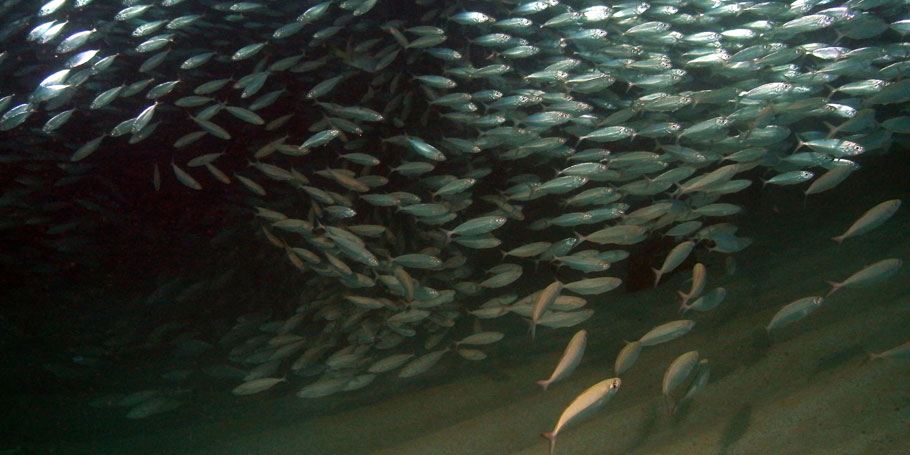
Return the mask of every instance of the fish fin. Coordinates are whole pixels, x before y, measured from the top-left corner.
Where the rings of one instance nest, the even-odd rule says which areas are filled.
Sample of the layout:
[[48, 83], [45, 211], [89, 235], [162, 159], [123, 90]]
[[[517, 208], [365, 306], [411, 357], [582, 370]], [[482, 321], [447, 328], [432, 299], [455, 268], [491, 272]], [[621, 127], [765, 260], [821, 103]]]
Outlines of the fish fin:
[[531, 335], [531, 340], [534, 341], [535, 336], [536, 326], [535, 322], [530, 318], [523, 318], [529, 325], [528, 333]]
[[869, 362], [870, 362], [876, 359], [882, 358], [882, 356], [876, 353], [870, 352], [867, 351], [867, 356], [863, 358], [862, 362], [861, 360], [860, 366], [863, 366]]
[[652, 267], [652, 271], [653, 271], [655, 275], [654, 287], [655, 289], [658, 285], [660, 281], [661, 277], [662, 274], [660, 270]]
[[585, 236], [581, 234], [576, 231], [573, 231], [573, 235], [578, 239], [578, 243], [575, 245], [575, 249], [576, 248], [582, 244], [583, 242], [587, 240], [586, 236]]
[[541, 436], [545, 438], [549, 441], [549, 455], [553, 455], [554, 454], [556, 437], [556, 433], [554, 432], [544, 432], [546, 433], [541, 433]]
[[842, 242], [846, 237], [843, 235], [838, 235], [840, 236], [832, 237], [831, 239], [839, 244], [843, 243]]
[[690, 297], [689, 295], [682, 291], [677, 291], [678, 295], [680, 296], [682, 300], [681, 304], [684, 305], [687, 303]]
[[445, 244], [448, 245], [451, 241], [453, 233], [453, 231], [450, 231], [443, 229], [440, 230], [445, 234]]
[[546, 391], [548, 388], [549, 384], [550, 384], [548, 380], [540, 380], [535, 383], [543, 388], [543, 391]]
[[838, 131], [840, 127], [839, 126], [835, 126], [828, 122], [824, 121], [822, 123], [828, 128], [828, 132], [826, 136], [826, 138], [830, 138], [834, 136]]

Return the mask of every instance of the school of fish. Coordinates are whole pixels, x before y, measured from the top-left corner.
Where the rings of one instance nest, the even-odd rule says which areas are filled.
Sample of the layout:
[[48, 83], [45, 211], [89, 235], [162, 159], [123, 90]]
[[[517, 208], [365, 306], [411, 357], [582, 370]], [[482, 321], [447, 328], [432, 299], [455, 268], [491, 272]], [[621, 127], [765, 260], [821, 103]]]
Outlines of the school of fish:
[[[725, 199], [756, 184], [797, 187], [807, 197], [835, 188], [860, 166], [865, 154], [886, 153], [894, 141], [910, 133], [910, 116], [902, 115], [910, 101], [910, 7], [901, 0], [794, 1], [668, 0], [609, 2], [550, 0], [524, 2], [415, 0], [406, 11], [390, 0], [270, 1], [158, 0], [51, 0], [43, 4], [5, 0], [0, 5], [0, 138], [4, 145], [0, 160], [16, 176], [0, 186], [4, 232], [43, 227], [39, 235], [48, 250], [76, 256], [98, 244], [89, 241], [102, 218], [116, 218], [118, 187], [97, 182], [139, 178], [149, 193], [180, 184], [187, 196], [216, 189], [232, 198], [231, 239], [255, 243], [274, 272], [295, 276], [305, 295], [293, 311], [243, 314], [218, 343], [240, 369], [234, 395], [256, 394], [287, 383], [299, 385], [297, 396], [312, 398], [364, 388], [382, 374], [409, 378], [427, 372], [450, 352], [472, 362], [487, 358], [482, 347], [503, 339], [503, 333], [474, 327], [499, 317], [528, 322], [531, 338], [541, 336], [539, 328], [577, 327], [593, 315], [585, 300], [615, 290], [623, 281], [610, 270], [650, 239], [669, 236], [676, 243], [653, 268], [655, 287], [692, 258], [737, 253], [752, 244], [731, 221], [744, 208]], [[808, 316], [838, 289], [879, 282], [899, 271], [901, 258], [885, 258], [832, 285], [829, 295], [806, 297], [782, 307], [765, 328], [770, 332]], [[671, 409], [706, 386], [709, 361], [689, 350], [670, 365], [662, 387]], [[662, 324], [621, 349], [614, 365], [617, 377], [629, 369], [645, 347], [673, 341], [696, 327], [691, 319]], [[598, 382], [569, 405], [548, 437], [553, 453], [556, 435], [581, 412], [603, 404], [619, 390], [619, 377]], [[681, 313], [709, 311], [725, 301], [725, 288], [706, 289], [706, 267], [695, 263], [690, 291], [682, 292]], [[873, 207], [833, 240], [841, 243], [884, 224], [902, 204], [895, 198]], [[588, 334], [582, 330], [572, 339], [550, 378], [537, 381], [544, 389], [568, 376], [582, 361]], [[148, 400], [128, 401], [135, 419], [158, 411]], [[237, 265], [224, 275], [193, 285], [195, 291], [226, 285]], [[164, 411], [177, 407], [172, 400], [150, 393]], [[3, 252], [3, 263], [16, 262], [15, 253]]]

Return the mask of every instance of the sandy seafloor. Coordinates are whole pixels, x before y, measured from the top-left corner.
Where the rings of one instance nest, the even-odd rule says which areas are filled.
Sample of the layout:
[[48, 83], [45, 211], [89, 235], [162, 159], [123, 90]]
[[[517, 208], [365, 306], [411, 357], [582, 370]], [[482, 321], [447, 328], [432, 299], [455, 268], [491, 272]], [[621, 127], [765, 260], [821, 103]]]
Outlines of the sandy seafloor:
[[[713, 312], [690, 314], [698, 322], [692, 333], [672, 342], [645, 349], [632, 369], [622, 376], [623, 385], [612, 401], [585, 421], [564, 430], [557, 439], [557, 455], [766, 454], [910, 454], [910, 360], [868, 360], [867, 352], [879, 352], [910, 340], [910, 267], [875, 287], [840, 290], [807, 319], [767, 336], [764, 327], [781, 306], [804, 296], [823, 295], [830, 289], [825, 280], [841, 280], [866, 265], [891, 256], [910, 261], [910, 189], [900, 172], [890, 174], [873, 166], [856, 173], [836, 190], [812, 197], [803, 209], [801, 187], [767, 188], [760, 204], [734, 219], [742, 235], [755, 237], [755, 244], [736, 256], [737, 272], [726, 276], [722, 258], [701, 251], [698, 258], [708, 264], [708, 289], [724, 285], [729, 295]], [[579, 369], [544, 393], [533, 381], [548, 377], [574, 329], [538, 329], [538, 340], [531, 344], [518, 317], [486, 323], [485, 328], [508, 331], [508, 336], [488, 351], [489, 359], [471, 363], [449, 353], [437, 367], [419, 378], [380, 377], [364, 391], [303, 400], [293, 395], [304, 383], [299, 377], [257, 396], [233, 397], [228, 391], [239, 382], [195, 377], [181, 409], [140, 420], [127, 420], [123, 409], [90, 407], [87, 403], [103, 393], [135, 391], [162, 382], [155, 377], [166, 370], [163, 361], [134, 359], [122, 368], [107, 368], [104, 375], [64, 385], [41, 379], [48, 386], [2, 391], [5, 408], [0, 453], [108, 454], [269, 455], [377, 454], [390, 455], [467, 454], [547, 454], [547, 443], [539, 433], [551, 430], [564, 407], [587, 386], [613, 376], [613, 362], [625, 339], [635, 339], [655, 325], [678, 318], [676, 290], [687, 290], [686, 273], [670, 276], [658, 289], [627, 293], [620, 289], [588, 301], [596, 316], [579, 327], [589, 331], [587, 351]], [[679, 354], [694, 349], [711, 362], [711, 381], [703, 393], [670, 417], [660, 391], [664, 369]], [[839, 245], [830, 240], [873, 204], [892, 198], [903, 198], [905, 205], [885, 226]]]

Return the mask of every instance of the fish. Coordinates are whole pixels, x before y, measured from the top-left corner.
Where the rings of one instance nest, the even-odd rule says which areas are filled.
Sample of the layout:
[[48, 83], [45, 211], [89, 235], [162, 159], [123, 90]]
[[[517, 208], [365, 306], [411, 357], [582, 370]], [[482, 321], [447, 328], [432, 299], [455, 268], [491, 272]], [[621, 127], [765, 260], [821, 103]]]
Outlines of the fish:
[[340, 391], [344, 390], [345, 385], [352, 379], [348, 377], [338, 377], [334, 378], [327, 378], [321, 379], [304, 387], [296, 393], [296, 396], [300, 398], [317, 398], [331, 395]]
[[682, 384], [692, 371], [699, 361], [699, 356], [698, 351], [690, 351], [677, 357], [669, 366], [664, 375], [662, 385], [662, 393], [667, 397], [678, 387]]
[[650, 330], [638, 340], [642, 347], [651, 346], [671, 341], [684, 335], [693, 329], [696, 322], [689, 320], [677, 320], [660, 325]]
[[580, 363], [584, 353], [587, 341], [587, 331], [581, 329], [571, 338], [551, 376], [547, 379], [535, 382], [542, 387], [544, 391], [553, 383], [569, 376]]
[[127, 418], [132, 419], [141, 419], [153, 415], [171, 411], [181, 406], [182, 402], [166, 396], [161, 396], [159, 397], [152, 398], [137, 405], [130, 410], [126, 415]]
[[892, 199], [878, 204], [868, 210], [847, 229], [848, 230], [841, 235], [831, 238], [838, 243], [842, 243], [847, 238], [854, 237], [870, 231], [883, 224], [894, 215], [901, 205], [901, 199]]
[[719, 287], [711, 290], [700, 297], [690, 304], [684, 304], [681, 309], [681, 315], [690, 310], [693, 310], [702, 312], [709, 311], [717, 307], [725, 299], [727, 292], [725, 288]]
[[401, 353], [403, 354], [394, 354], [379, 360], [370, 365], [367, 371], [374, 374], [387, 372], [395, 369], [403, 365], [413, 358], [414, 354]]
[[870, 359], [906, 359], [910, 358], [910, 342], [908, 342], [878, 353], [870, 353]]
[[826, 296], [830, 296], [843, 287], [866, 286], [884, 280], [897, 273], [902, 266], [903, 260], [895, 258], [880, 260], [856, 272], [842, 282], [838, 282], [828, 281], [832, 287]]
[[[224, 337], [228, 358], [275, 377], [287, 366], [270, 362], [296, 356], [289, 368], [304, 377], [345, 378], [312, 393], [340, 392], [368, 386], [375, 377], [417, 361], [413, 346], [424, 346], [426, 356], [447, 346], [469, 361], [499, 354], [472, 349], [499, 336], [471, 325], [512, 313], [552, 329], [577, 326], [602, 309], [577, 298], [615, 290], [623, 280], [599, 273], [640, 252], [653, 233], [671, 237], [676, 245], [655, 274], [656, 286], [699, 246], [730, 257], [753, 243], [732, 224], [751, 214], [741, 195], [761, 176], [778, 192], [831, 193], [866, 162], [909, 132], [905, 9], [894, 1], [718, 3], [668, 1], [573, 5], [555, 1], [469, 2], [461, 9], [428, 1], [411, 2], [405, 15], [388, 1], [222, 2], [204, 12], [182, 0], [109, 4], [88, 0], [5, 3], [0, 24], [0, 64], [9, 75], [0, 86], [0, 130], [7, 132], [0, 160], [15, 178], [0, 184], [0, 205], [16, 212], [2, 223], [9, 239], [25, 238], [42, 256], [16, 247], [2, 255], [18, 272], [86, 265], [106, 250], [92, 247], [108, 228], [128, 233], [141, 228], [145, 239], [167, 239], [160, 223], [140, 223], [127, 211], [167, 192], [167, 201], [198, 201], [162, 219], [206, 223], [198, 208], [218, 214], [218, 228], [199, 231], [212, 242], [216, 268], [256, 271], [242, 281], [299, 296], [293, 306], [280, 306], [269, 316], [243, 318]], [[172, 279], [174, 289], [148, 297], [182, 302], [226, 292], [241, 282], [214, 268], [212, 276]], [[679, 311], [711, 309], [725, 298], [723, 287], [705, 292], [707, 272], [699, 263]], [[614, 366], [618, 375], [633, 363], [643, 346], [668, 341], [692, 328], [683, 323], [626, 344]], [[870, 231], [890, 217], [874, 208], [836, 239], [840, 242]], [[869, 283], [896, 271], [901, 265], [888, 262], [851, 277], [831, 289]], [[561, 289], [521, 300], [495, 299], [508, 287], [541, 289], [556, 281]], [[191, 353], [202, 344], [186, 341], [177, 352]], [[158, 166], [169, 161], [174, 172], [162, 175]], [[410, 369], [433, 368], [432, 358]], [[609, 244], [633, 246], [601, 252]]]
[[618, 354], [614, 364], [614, 368], [615, 374], [620, 375], [629, 369], [636, 361], [643, 347], [641, 341], [635, 341], [633, 342], [626, 342], [625, 346], [620, 351]]
[[766, 328], [769, 331], [780, 328], [793, 323], [802, 319], [819, 308], [824, 301], [824, 297], [815, 296], [811, 296], [796, 300], [784, 306], [774, 315]]
[[406, 378], [416, 376], [428, 370], [436, 364], [449, 349], [444, 349], [430, 352], [412, 360], [403, 367], [397, 377]]
[[286, 378], [260, 378], [245, 382], [232, 390], [232, 394], [237, 395], [247, 395], [259, 393], [269, 389], [281, 382], [286, 381]]
[[172, 161], [171, 165], [175, 175], [180, 183], [192, 189], [197, 190], [202, 190], [201, 184], [189, 174], [178, 166]]
[[682, 299], [680, 310], [681, 314], [685, 309], [689, 300], [700, 296], [704, 288], [707, 278], [707, 274], [706, 267], [701, 263], [696, 263], [693, 267], [693, 272], [692, 283], [689, 293], [684, 293], [681, 291], [676, 291]]
[[494, 343], [502, 339], [505, 335], [501, 332], [496, 332], [490, 331], [488, 332], [481, 332], [470, 335], [460, 340], [455, 343], [456, 348], [461, 345], [485, 345]]
[[675, 246], [666, 257], [660, 269], [652, 269], [655, 274], [655, 278], [654, 287], [656, 288], [660, 280], [663, 275], [672, 271], [677, 267], [687, 258], [694, 248], [695, 244], [693, 241], [685, 241]]
[[707, 359], [701, 358], [695, 368], [695, 377], [686, 393], [677, 401], [676, 406], [690, 400], [702, 391], [707, 385], [710, 378], [710, 367]]
[[557, 280], [550, 284], [540, 292], [534, 300], [532, 307], [532, 317], [529, 330], [532, 341], [534, 340], [536, 332], [536, 327], [540, 319], [543, 315], [555, 301], [563, 289], [563, 283]]
[[621, 386], [622, 381], [618, 378], [611, 378], [599, 382], [591, 386], [575, 398], [561, 414], [555, 427], [551, 432], [542, 433], [543, 437], [549, 440], [549, 454], [553, 455], [555, 450], [556, 438], [565, 426], [579, 419], [581, 415], [586, 415], [600, 408], [608, 402], [614, 396]]

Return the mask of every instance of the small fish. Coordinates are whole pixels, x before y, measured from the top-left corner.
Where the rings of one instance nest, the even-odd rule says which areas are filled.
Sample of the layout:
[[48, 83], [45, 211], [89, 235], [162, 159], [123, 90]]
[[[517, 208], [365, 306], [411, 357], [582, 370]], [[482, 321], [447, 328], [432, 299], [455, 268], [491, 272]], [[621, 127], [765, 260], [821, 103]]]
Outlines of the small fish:
[[620, 375], [629, 369], [637, 359], [642, 349], [642, 344], [638, 340], [633, 342], [626, 342], [625, 346], [621, 349], [616, 358], [614, 366], [615, 374]]
[[615, 394], [621, 385], [621, 378], [612, 378], [601, 381], [587, 389], [575, 398], [565, 410], [561, 414], [553, 431], [541, 434], [543, 437], [549, 440], [549, 455], [553, 455], [555, 449], [556, 437], [563, 428], [583, 415], [587, 415], [605, 405]]
[[885, 279], [897, 273], [902, 265], [902, 260], [893, 258], [880, 261], [870, 265], [858, 271], [840, 283], [828, 281], [832, 288], [826, 296], [830, 296], [842, 287], [865, 286]]
[[455, 343], [456, 348], [462, 345], [485, 345], [494, 343], [500, 340], [504, 337], [504, 334], [500, 332], [494, 332], [481, 332], [470, 335]]
[[286, 381], [286, 378], [260, 378], [245, 382], [232, 390], [232, 393], [239, 396], [259, 393], [269, 389], [281, 382]]
[[800, 320], [816, 310], [824, 302], [824, 298], [815, 296], [799, 299], [784, 306], [775, 314], [765, 330], [769, 331], [780, 328]]
[[895, 347], [879, 353], [870, 353], [870, 359], [882, 359], [886, 358], [899, 359], [910, 359], [910, 342], [908, 342]]
[[387, 372], [395, 369], [403, 365], [413, 358], [414, 354], [394, 354], [374, 362], [367, 370], [368, 372], [374, 374]]
[[695, 244], [693, 241], [686, 241], [677, 245], [670, 251], [660, 269], [652, 269], [655, 274], [655, 279], [654, 286], [656, 289], [662, 276], [662, 275], [672, 271], [677, 267], [687, 258], [694, 248]]
[[867, 211], [849, 227], [845, 233], [841, 235], [831, 238], [840, 244], [844, 239], [865, 233], [881, 225], [893, 216], [899, 208], [901, 204], [901, 199], [893, 199], [878, 204]]
[[712, 310], [726, 298], [726, 289], [721, 287], [717, 288], [713, 289], [697, 299], [689, 305], [685, 305], [681, 310], [683, 314], [689, 310], [693, 310], [703, 312]]
[[662, 388], [662, 393], [667, 396], [676, 389], [688, 376], [697, 363], [699, 356], [698, 351], [690, 351], [679, 356], [672, 362], [666, 371], [663, 379]]
[[306, 386], [297, 392], [296, 396], [302, 398], [314, 398], [327, 396], [343, 390], [345, 386], [350, 379], [349, 377], [337, 377], [335, 378], [330, 378], [322, 379]]
[[539, 293], [532, 306], [533, 309], [530, 329], [531, 339], [534, 340], [536, 332], [536, 327], [540, 319], [553, 303], [559, 295], [563, 288], [563, 283], [557, 280], [550, 284]]
[[195, 190], [202, 190], [202, 185], [189, 174], [178, 166], [172, 160], [172, 168], [175, 175], [179, 182], [188, 187]]
[[153, 187], [157, 193], [160, 189], [161, 181], [159, 168], [157, 163], [154, 163], [153, 168], [153, 172], [152, 179]]
[[663, 324], [652, 329], [639, 339], [642, 346], [651, 346], [674, 340], [686, 334], [695, 326], [695, 322], [690, 320], [678, 320]]
[[436, 364], [449, 349], [447, 347], [446, 349], [434, 351], [423, 355], [413, 360], [402, 368], [397, 377], [403, 378], [412, 377], [420, 374], [426, 371]]
[[706, 268], [702, 263], [697, 263], [693, 268], [692, 286], [688, 294], [681, 291], [677, 291], [682, 300], [680, 312], [684, 312], [688, 301], [701, 295], [707, 280], [707, 273]]
[[555, 369], [549, 378], [545, 380], [540, 380], [536, 382], [539, 385], [546, 391], [550, 384], [568, 377], [579, 364], [583, 356], [585, 350], [587, 338], [587, 332], [584, 330], [579, 330], [571, 339], [565, 349]]

